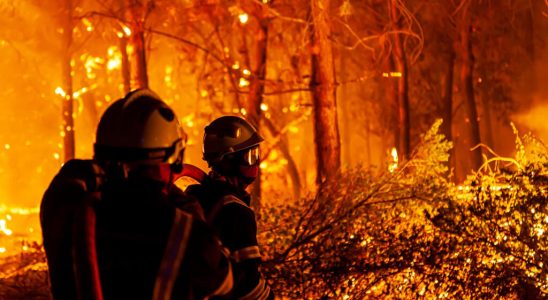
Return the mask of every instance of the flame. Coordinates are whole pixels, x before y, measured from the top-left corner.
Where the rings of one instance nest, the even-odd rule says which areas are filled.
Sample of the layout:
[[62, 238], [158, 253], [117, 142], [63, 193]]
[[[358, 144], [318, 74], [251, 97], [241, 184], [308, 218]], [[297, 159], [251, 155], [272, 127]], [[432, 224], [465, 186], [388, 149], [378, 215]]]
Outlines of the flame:
[[64, 98], [65, 96], [66, 98], [66, 94], [65, 92], [61, 87], [57, 87], [55, 90], [55, 94], [59, 95]]
[[8, 207], [4, 204], [3, 204], [1, 205], [0, 206], [0, 213], [14, 214], [17, 215], [23, 215], [38, 214], [41, 208], [37, 207], [32, 208], [12, 207]]
[[127, 26], [123, 24], [122, 25], [122, 29], [124, 33], [126, 36], [127, 37], [131, 36], [132, 32], [130, 28]]
[[8, 236], [12, 235], [13, 231], [7, 227], [7, 221], [4, 219], [0, 219], [0, 232]]
[[249, 16], [245, 13], [240, 13], [238, 16], [238, 18], [241, 24], [246, 24], [248, 22], [249, 18]]
[[107, 68], [110, 72], [111, 71], [115, 69], [119, 69], [121, 68], [122, 60], [122, 55], [117, 46], [112, 46], [108, 48], [107, 53], [108, 55]]
[[86, 31], [90, 32], [93, 31], [94, 28], [92, 23], [91, 22], [91, 21], [86, 18], [84, 18], [83, 17], [82, 22], [86, 28]]
[[264, 103], [261, 103], [260, 108], [262, 111], [268, 111], [268, 105]]
[[242, 87], [244, 87], [249, 86], [250, 82], [246, 79], [242, 77], [243, 78], [240, 78], [239, 82], [239, 86]]
[[382, 75], [384, 77], [402, 77], [402, 73], [400, 72], [383, 72]]
[[389, 172], [392, 173], [397, 169], [398, 165], [398, 160], [399, 162], [397, 150], [394, 146], [391, 151], [392, 161], [389, 165], [388, 168]]

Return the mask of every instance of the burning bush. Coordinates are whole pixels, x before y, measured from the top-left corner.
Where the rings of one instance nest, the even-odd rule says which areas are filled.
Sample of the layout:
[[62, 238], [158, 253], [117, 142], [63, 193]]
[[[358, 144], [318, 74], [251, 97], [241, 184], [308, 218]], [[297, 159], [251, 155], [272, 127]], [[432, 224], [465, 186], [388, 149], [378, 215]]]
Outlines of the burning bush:
[[50, 299], [48, 286], [47, 267], [45, 254], [41, 245], [34, 243], [25, 243], [23, 246], [24, 251], [4, 258], [0, 261], [0, 299], [11, 299], [15, 300], [32, 299]]

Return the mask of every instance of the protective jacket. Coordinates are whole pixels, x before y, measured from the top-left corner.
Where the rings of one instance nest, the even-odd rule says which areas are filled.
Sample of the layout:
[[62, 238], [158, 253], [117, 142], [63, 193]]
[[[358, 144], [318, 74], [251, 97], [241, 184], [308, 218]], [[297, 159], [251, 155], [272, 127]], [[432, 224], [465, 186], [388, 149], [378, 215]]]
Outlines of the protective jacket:
[[[51, 290], [54, 299], [97, 299], [81, 288], [81, 282], [91, 276], [80, 276], [78, 270], [87, 258], [79, 260], [75, 245], [78, 238], [74, 230], [79, 203], [84, 195], [95, 189], [99, 189], [100, 195], [92, 205], [95, 216], [94, 237], [96, 256], [91, 259], [96, 261], [100, 283], [101, 295], [104, 299], [202, 299], [215, 295], [226, 295], [232, 287], [232, 273], [230, 264], [212, 230], [202, 220], [200, 214], [192, 209], [192, 199], [174, 186], [170, 186], [167, 193], [164, 183], [135, 175], [119, 181], [106, 181], [98, 187], [95, 175], [89, 175], [90, 162], [73, 160], [66, 163], [51, 183], [43, 198], [41, 206], [41, 223], [50, 276]], [[184, 209], [175, 207], [174, 203], [179, 203]]]
[[189, 186], [185, 192], [190, 195], [198, 198], [204, 210], [207, 222], [215, 228], [222, 242], [230, 251], [234, 275], [234, 288], [231, 298], [236, 299], [273, 299], [274, 295], [259, 270], [261, 256], [256, 236], [257, 232], [257, 226], [254, 212], [250, 205], [250, 195], [243, 190], [239, 190], [221, 177], [210, 174], [201, 184]]

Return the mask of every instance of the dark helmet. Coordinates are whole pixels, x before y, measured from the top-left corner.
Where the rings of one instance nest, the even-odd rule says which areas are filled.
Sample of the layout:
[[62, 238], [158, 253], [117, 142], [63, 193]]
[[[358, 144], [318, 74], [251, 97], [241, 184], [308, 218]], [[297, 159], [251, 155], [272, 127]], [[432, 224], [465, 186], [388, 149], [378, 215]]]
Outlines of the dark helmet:
[[210, 166], [222, 160], [226, 155], [231, 154], [256, 147], [264, 140], [257, 131], [249, 122], [242, 118], [237, 116], [224, 116], [215, 120], [205, 127], [203, 147], [203, 159], [207, 161]]
[[106, 161], [133, 162], [145, 164], [156, 164], [160, 163], [181, 164], [185, 148], [186, 136], [173, 110], [166, 104], [153, 92], [147, 89], [140, 89], [129, 93], [123, 98], [116, 101], [104, 112], [99, 123], [96, 136], [96, 142], [94, 146], [95, 159]]

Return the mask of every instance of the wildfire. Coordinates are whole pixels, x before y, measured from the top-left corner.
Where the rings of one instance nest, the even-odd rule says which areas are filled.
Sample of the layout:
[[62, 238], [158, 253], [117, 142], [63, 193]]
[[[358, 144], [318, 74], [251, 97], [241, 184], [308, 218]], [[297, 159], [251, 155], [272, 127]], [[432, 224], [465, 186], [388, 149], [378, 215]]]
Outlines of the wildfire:
[[389, 164], [388, 169], [390, 173], [393, 173], [398, 167], [398, 160], [399, 162], [397, 150], [394, 146], [391, 151], [392, 162]]

